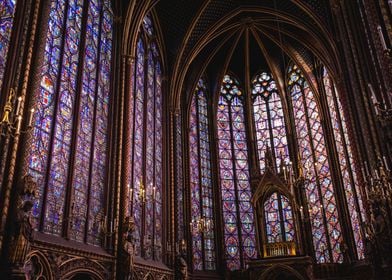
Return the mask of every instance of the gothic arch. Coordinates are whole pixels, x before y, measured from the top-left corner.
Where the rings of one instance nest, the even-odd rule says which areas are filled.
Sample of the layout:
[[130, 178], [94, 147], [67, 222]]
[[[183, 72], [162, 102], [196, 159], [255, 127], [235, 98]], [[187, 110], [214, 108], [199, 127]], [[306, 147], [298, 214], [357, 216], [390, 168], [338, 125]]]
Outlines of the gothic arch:
[[30, 252], [28, 256], [26, 257], [25, 268], [27, 270], [34, 275], [34, 279], [41, 280], [54, 280], [53, 272], [50, 264], [48, 260], [45, 255], [41, 252], [37, 250], [35, 250]]
[[283, 272], [287, 277], [291, 277], [289, 278], [285, 278], [283, 279], [292, 280], [306, 280], [299, 272], [292, 268], [288, 266], [280, 264], [276, 264], [269, 268], [261, 274], [258, 280], [283, 280], [281, 277]]
[[78, 274], [86, 274], [90, 275], [92, 279], [97, 280], [103, 280], [107, 278], [108, 274], [107, 269], [101, 264], [95, 261], [85, 258], [76, 257], [66, 261], [59, 265], [59, 274], [61, 279], [71, 279]]

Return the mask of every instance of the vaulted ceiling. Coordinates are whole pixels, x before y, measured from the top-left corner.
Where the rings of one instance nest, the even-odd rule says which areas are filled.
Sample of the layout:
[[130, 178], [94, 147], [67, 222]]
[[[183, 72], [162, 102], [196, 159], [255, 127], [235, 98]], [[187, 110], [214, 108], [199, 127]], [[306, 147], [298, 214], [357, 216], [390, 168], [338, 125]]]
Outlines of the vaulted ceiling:
[[264, 68], [268, 68], [273, 64], [281, 73], [290, 59], [310, 63], [315, 56], [321, 59], [326, 64], [332, 67], [334, 58], [334, 45], [332, 37], [329, 9], [325, 0], [270, 0], [266, 1], [256, 0], [160, 0], [154, 6], [154, 10], [160, 25], [166, 50], [168, 71], [171, 78], [171, 92], [177, 95], [172, 97], [178, 101], [183, 92], [190, 92], [199, 76], [204, 72], [209, 76], [212, 85], [215, 89], [221, 76], [220, 70], [224, 67], [226, 71], [233, 71], [243, 80], [245, 73], [245, 54], [250, 55], [249, 64], [251, 75]]

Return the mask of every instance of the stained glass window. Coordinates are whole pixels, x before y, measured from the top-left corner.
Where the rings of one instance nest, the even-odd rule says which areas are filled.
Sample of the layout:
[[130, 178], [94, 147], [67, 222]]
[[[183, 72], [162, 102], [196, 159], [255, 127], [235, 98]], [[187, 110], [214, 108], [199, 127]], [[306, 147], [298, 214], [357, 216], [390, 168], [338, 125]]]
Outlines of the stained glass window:
[[348, 134], [345, 117], [343, 113], [343, 109], [335, 88], [326, 68], [324, 68], [323, 75], [323, 82], [328, 104], [333, 131], [339, 162], [340, 169], [342, 177], [351, 223], [353, 233], [356, 246], [357, 255], [359, 259], [364, 259], [364, 249], [363, 238], [361, 234], [361, 220], [360, 213], [365, 213], [361, 197], [359, 185], [357, 178], [357, 172], [354, 165], [352, 148]]
[[184, 220], [185, 216], [185, 212], [184, 205], [185, 201], [184, 198], [184, 194], [185, 188], [184, 190], [183, 173], [183, 163], [182, 140], [182, 125], [181, 114], [176, 117], [176, 130], [175, 128], [176, 134], [176, 194], [177, 216], [176, 222], [177, 224], [177, 242], [178, 250], [181, 243], [185, 241], [185, 236], [184, 234], [186, 229]]
[[[33, 215], [40, 230], [57, 235], [69, 232], [69, 238], [79, 241], [98, 245], [101, 243], [99, 226], [104, 217], [104, 196], [107, 144], [109, 105], [111, 51], [112, 47], [112, 13], [109, 1], [52, 0], [49, 20], [49, 28], [46, 38], [45, 51], [41, 82], [38, 92], [37, 109], [34, 130], [34, 141], [29, 154], [29, 172], [36, 180], [39, 187], [39, 199], [34, 206]], [[85, 22], [82, 17], [83, 13], [88, 18]], [[66, 206], [69, 212], [65, 211]], [[64, 222], [69, 219], [69, 223]]]
[[269, 243], [286, 242], [290, 242], [294, 241], [294, 224], [291, 205], [287, 197], [284, 196], [275, 192], [264, 202], [264, 210], [266, 230], [267, 242]]
[[148, 15], [144, 21], [137, 44], [135, 67], [131, 67], [133, 71], [131, 81], [130, 104], [128, 108], [130, 117], [130, 126], [131, 130], [130, 137], [131, 146], [129, 158], [132, 162], [131, 175], [127, 187], [127, 191], [129, 200], [127, 213], [135, 219], [136, 230], [134, 236], [137, 255], [142, 256], [146, 259], [160, 260], [162, 256], [162, 159], [162, 92], [161, 87], [162, 75], [160, 58], [157, 46], [153, 38], [155, 33], [150, 19]]
[[[215, 252], [214, 231], [213, 206], [211, 162], [207, 102], [207, 97], [205, 81], [200, 78], [192, 99], [190, 114], [189, 125], [190, 131], [189, 135], [190, 163], [190, 179], [191, 201], [192, 233], [192, 244], [193, 270], [215, 270]], [[206, 225], [205, 230], [200, 231], [197, 226], [197, 221], [203, 221]]]
[[256, 128], [256, 134], [258, 154], [260, 169], [263, 173], [265, 166], [265, 156], [267, 145], [272, 148], [272, 154], [276, 160], [276, 164], [279, 169], [281, 164], [280, 162], [282, 159], [285, 163], [289, 163], [289, 156], [283, 109], [281, 100], [277, 90], [276, 84], [270, 73], [262, 72], [253, 79], [252, 84], [253, 115]]
[[11, 37], [11, 33], [13, 24], [15, 10], [16, 4], [16, 0], [5, 0], [0, 2], [0, 60], [0, 89], [1, 89], [6, 66], [8, 50]]
[[221, 87], [217, 113], [218, 152], [219, 164], [220, 185], [223, 209], [222, 210], [224, 226], [223, 232], [225, 248], [225, 256], [227, 268], [233, 270], [244, 268], [247, 260], [256, 258], [254, 218], [253, 208], [250, 201], [251, 195], [248, 160], [248, 153], [246, 137], [244, 114], [244, 104], [243, 95], [238, 82], [235, 78], [229, 75], [225, 75]]
[[334, 188], [332, 184], [330, 166], [328, 158], [323, 129], [321, 123], [319, 110], [314, 93], [305, 79], [300, 69], [295, 65], [288, 68], [288, 83], [292, 105], [301, 164], [305, 170], [307, 182], [305, 186], [305, 190], [308, 202], [309, 212], [311, 222], [314, 248], [317, 262], [321, 263], [330, 262], [343, 262], [343, 257], [340, 246], [342, 239], [342, 232], [337, 209]]

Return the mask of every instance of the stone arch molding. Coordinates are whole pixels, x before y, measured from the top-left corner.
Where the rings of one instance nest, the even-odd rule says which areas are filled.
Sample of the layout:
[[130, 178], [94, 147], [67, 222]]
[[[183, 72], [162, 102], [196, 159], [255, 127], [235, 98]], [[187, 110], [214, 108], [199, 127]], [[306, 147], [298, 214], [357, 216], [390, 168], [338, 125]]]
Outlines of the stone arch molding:
[[308, 279], [302, 276], [299, 272], [292, 268], [288, 266], [280, 264], [275, 264], [277, 265], [274, 265], [263, 272], [258, 279], [259, 280], [264, 280], [279, 279], [274, 276], [274, 274], [277, 272], [281, 272], [283, 271], [294, 277], [298, 280], [308, 280]]
[[33, 279], [36, 280], [55, 280], [55, 279], [52, 268], [48, 260], [45, 255], [41, 252], [36, 250], [34, 250], [30, 252], [26, 258], [25, 267], [24, 265], [27, 280]]
[[69, 280], [78, 274], [85, 274], [89, 275], [92, 279], [97, 280], [101, 280], [108, 279], [109, 274], [107, 270], [101, 263], [86, 258], [76, 257], [68, 260], [64, 262], [60, 265], [58, 270], [59, 272], [59, 279]]

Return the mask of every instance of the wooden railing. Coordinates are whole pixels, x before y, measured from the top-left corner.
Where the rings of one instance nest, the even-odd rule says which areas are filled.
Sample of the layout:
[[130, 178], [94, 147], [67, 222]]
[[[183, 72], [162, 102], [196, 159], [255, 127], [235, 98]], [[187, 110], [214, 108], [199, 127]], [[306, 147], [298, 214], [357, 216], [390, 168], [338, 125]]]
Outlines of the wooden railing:
[[265, 258], [271, 257], [282, 256], [295, 256], [296, 254], [296, 247], [294, 242], [277, 242], [275, 243], [264, 244], [263, 247], [263, 254]]

